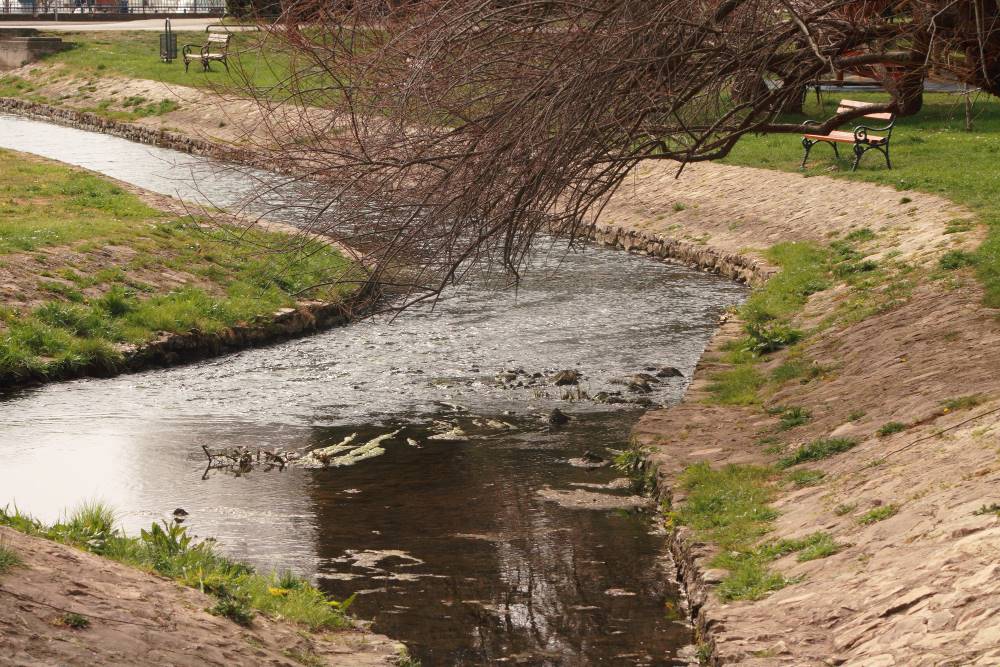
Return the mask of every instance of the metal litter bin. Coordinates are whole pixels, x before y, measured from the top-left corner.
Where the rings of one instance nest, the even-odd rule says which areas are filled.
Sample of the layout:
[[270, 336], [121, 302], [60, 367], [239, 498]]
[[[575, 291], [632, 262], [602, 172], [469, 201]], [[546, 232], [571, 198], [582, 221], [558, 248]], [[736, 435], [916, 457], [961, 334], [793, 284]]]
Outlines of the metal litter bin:
[[169, 63], [177, 57], [177, 35], [172, 32], [170, 19], [165, 19], [165, 31], [160, 36], [160, 59], [164, 62]]

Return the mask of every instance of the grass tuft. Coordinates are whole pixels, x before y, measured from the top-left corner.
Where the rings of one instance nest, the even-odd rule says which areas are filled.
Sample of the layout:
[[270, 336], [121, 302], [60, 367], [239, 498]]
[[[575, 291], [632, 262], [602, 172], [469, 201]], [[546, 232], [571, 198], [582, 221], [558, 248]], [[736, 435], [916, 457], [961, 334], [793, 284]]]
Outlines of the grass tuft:
[[885, 437], [906, 430], [907, 426], [901, 422], [895, 421], [890, 421], [879, 428], [876, 432], [879, 437]]
[[845, 438], [835, 438], [831, 439], [819, 439], [799, 447], [793, 454], [778, 461], [777, 468], [784, 469], [808, 461], [821, 460], [849, 450], [856, 446], [857, 442], [853, 439]]
[[882, 521], [891, 517], [897, 513], [899, 508], [894, 504], [889, 504], [874, 508], [858, 517], [857, 522], [862, 525], [870, 525]]

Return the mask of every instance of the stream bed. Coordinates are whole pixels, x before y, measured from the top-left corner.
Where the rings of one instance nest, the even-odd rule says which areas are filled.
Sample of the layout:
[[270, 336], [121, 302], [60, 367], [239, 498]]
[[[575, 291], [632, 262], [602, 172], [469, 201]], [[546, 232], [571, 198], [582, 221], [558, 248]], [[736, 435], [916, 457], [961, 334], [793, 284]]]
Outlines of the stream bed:
[[[217, 538], [221, 551], [266, 569], [295, 569], [338, 598], [358, 593], [352, 610], [379, 631], [404, 642], [424, 665], [657, 665], [688, 664], [676, 654], [692, 641], [662, 533], [648, 504], [637, 506], [615, 469], [582, 465], [622, 450], [642, 407], [589, 400], [600, 392], [662, 404], [677, 402], [722, 310], [744, 298], [745, 289], [717, 276], [612, 250], [588, 248], [540, 254], [519, 290], [498, 292], [471, 283], [452, 290], [434, 308], [419, 306], [394, 318], [377, 317], [306, 338], [184, 366], [107, 379], [78, 380], [19, 391], [0, 398], [0, 505], [13, 504], [48, 522], [84, 500], [101, 499], [118, 509], [123, 527], [131, 533], [184, 507], [191, 532]], [[0, 145], [79, 165], [161, 193], [231, 204], [252, 182], [201, 158], [33, 120], [0, 114]], [[202, 447], [261, 447], [303, 452], [331, 445], [356, 432], [359, 441], [400, 430], [382, 445], [386, 453], [351, 466], [314, 470], [294, 466], [240, 475], [206, 468]], [[670, 366], [685, 377], [663, 377], [644, 395], [625, 390], [619, 379]], [[563, 368], [581, 373], [579, 386], [555, 387], [547, 379]], [[556, 407], [572, 418], [567, 425], [551, 426], [547, 416]], [[559, 502], [565, 491], [578, 492], [583, 503]], [[446, 440], [434, 437], [456, 428], [465, 434]]]

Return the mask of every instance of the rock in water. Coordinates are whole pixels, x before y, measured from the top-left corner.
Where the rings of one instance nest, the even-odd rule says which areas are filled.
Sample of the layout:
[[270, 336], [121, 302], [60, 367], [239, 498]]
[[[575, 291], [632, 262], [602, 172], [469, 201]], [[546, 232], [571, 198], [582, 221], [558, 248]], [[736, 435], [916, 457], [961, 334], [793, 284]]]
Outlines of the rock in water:
[[553, 409], [548, 418], [548, 422], [553, 425], [564, 425], [570, 421], [570, 417], [568, 416], [557, 408]]
[[677, 368], [666, 366], [661, 368], [657, 371], [656, 376], [660, 378], [681, 377], [685, 377]]
[[558, 372], [550, 379], [551, 383], [557, 386], [578, 385], [581, 375], [578, 371], [572, 370], [562, 370]]
[[189, 515], [187, 511], [182, 508], [177, 507], [173, 512], [173, 516], [178, 517], [185, 517]]

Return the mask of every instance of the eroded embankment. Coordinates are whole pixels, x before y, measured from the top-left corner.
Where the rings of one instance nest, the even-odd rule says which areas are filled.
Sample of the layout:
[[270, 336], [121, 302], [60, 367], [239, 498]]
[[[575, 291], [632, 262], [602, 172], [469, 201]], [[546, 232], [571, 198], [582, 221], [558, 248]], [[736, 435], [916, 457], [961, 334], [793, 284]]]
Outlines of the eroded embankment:
[[[746, 256], [763, 263], [768, 246], [796, 240], [845, 252], [845, 239], [862, 259], [836, 265], [871, 272], [871, 281], [841, 270], [811, 296], [790, 323], [807, 334], [802, 342], [770, 354], [751, 366], [754, 400], [718, 401], [740, 356], [733, 352], [745, 335], [741, 321], [726, 322], [708, 347], [682, 405], [646, 413], [633, 434], [657, 469], [663, 496], [675, 509], [685, 506], [684, 471], [694, 464], [784, 466], [772, 473], [773, 506], [779, 515], [761, 543], [782, 544], [822, 532], [835, 545], [827, 557], [800, 561], [794, 553], [772, 553], [767, 568], [780, 576], [743, 600], [721, 598], [715, 586], [732, 575], [720, 566], [719, 550], [701, 532], [679, 525], [672, 544], [704, 644], [702, 652], [714, 664], [987, 665], [1000, 661], [1000, 620], [995, 603], [1000, 590], [1000, 524], [996, 486], [1000, 478], [1000, 319], [981, 305], [982, 291], [968, 270], [955, 269], [945, 254], [974, 247], [982, 237], [967, 211], [938, 197], [846, 181], [716, 165], [697, 165], [676, 182], [669, 167], [654, 166], [641, 168], [635, 185], [605, 209], [604, 223], [630, 232], [621, 239], [667, 237], [705, 248], [709, 257]], [[795, 463], [811, 442], [846, 442], [849, 451]]]
[[69, 665], [164, 664], [192, 666], [213, 665], [294, 665], [311, 664], [357, 666], [397, 664], [402, 648], [399, 643], [361, 629], [337, 632], [308, 632], [302, 627], [257, 615], [251, 627], [243, 627], [226, 618], [208, 612], [218, 601], [206, 594], [167, 579], [61, 544], [0, 527], [0, 545], [17, 555], [19, 561], [0, 575], [0, 665]]
[[[664, 498], [683, 508], [686, 490], [677, 484], [686, 469], [697, 463], [771, 466], [802, 451], [802, 445], [833, 439], [850, 443], [849, 451], [787, 467], [804, 473], [796, 477], [772, 468], [772, 505], [779, 513], [764, 542], [823, 534], [835, 545], [824, 558], [799, 561], [795, 553], [773, 554], [766, 567], [781, 575], [759, 599], [721, 599], [714, 587], [731, 574], [718, 566], [719, 550], [691, 528], [678, 527], [673, 544], [704, 644], [702, 653], [715, 664], [985, 665], [1000, 662], [1000, 619], [994, 603], [1000, 590], [997, 559], [1000, 537], [997, 503], [1000, 389], [1000, 329], [996, 313], [981, 307], [982, 291], [968, 270], [941, 260], [950, 252], [973, 248], [982, 237], [969, 212], [939, 197], [840, 180], [716, 165], [693, 165], [676, 181], [670, 165], [640, 166], [634, 182], [610, 203], [592, 234], [595, 241], [660, 257], [673, 257], [758, 286], [777, 273], [767, 249], [788, 242], [802, 242], [840, 257], [837, 271], [815, 288], [789, 324], [806, 333], [805, 339], [743, 368], [751, 386], [736, 398], [719, 403], [720, 376], [734, 369], [731, 343], [745, 336], [741, 322], [726, 322], [707, 350], [682, 405], [647, 413], [633, 433], [657, 467]], [[16, 109], [101, 131], [130, 132], [127, 128], [19, 102]], [[186, 132], [202, 136], [213, 133], [208, 114], [184, 118]], [[159, 130], [129, 138], [187, 150]], [[181, 112], [142, 122], [163, 127]], [[131, 88], [160, 84], [129, 82]]]

